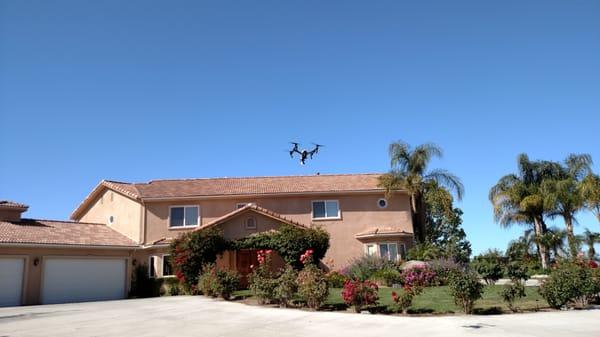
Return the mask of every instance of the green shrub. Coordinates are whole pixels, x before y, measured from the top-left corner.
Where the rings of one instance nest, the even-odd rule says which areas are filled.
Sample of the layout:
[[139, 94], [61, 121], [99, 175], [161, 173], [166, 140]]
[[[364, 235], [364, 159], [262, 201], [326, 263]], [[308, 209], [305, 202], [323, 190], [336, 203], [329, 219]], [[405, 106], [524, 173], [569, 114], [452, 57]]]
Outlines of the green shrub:
[[394, 268], [396, 267], [395, 263], [385, 259], [375, 256], [363, 256], [353, 260], [350, 265], [346, 267], [343, 273], [349, 278], [352, 279], [364, 281], [371, 278], [374, 273], [385, 268]]
[[508, 263], [507, 263], [505, 267], [505, 271], [504, 274], [514, 281], [521, 280], [526, 280], [528, 277], [528, 269], [527, 265], [517, 261], [512, 261]]
[[514, 312], [518, 311], [518, 307], [515, 304], [516, 300], [520, 299], [526, 296], [525, 287], [521, 280], [513, 280], [512, 284], [506, 284], [501, 291], [500, 294], [503, 299], [507, 304], [510, 310]]
[[164, 279], [163, 277], [162, 288], [161, 293], [171, 296], [175, 296], [179, 295], [183, 292], [181, 288], [180, 283], [178, 279], [173, 277], [165, 277]]
[[216, 262], [217, 255], [228, 249], [229, 243], [224, 238], [221, 231], [216, 228], [208, 228], [194, 231], [182, 234], [171, 243], [171, 254], [176, 277], [184, 284], [187, 289], [193, 289], [198, 282], [198, 278], [202, 271], [202, 266]]
[[479, 281], [478, 275], [470, 271], [466, 271], [464, 272], [454, 272], [450, 274], [448, 281], [451, 296], [454, 298], [456, 305], [460, 306], [466, 314], [471, 314], [474, 306], [474, 302], [482, 297], [484, 286]]
[[335, 271], [333, 271], [326, 274], [326, 279], [329, 287], [332, 288], [342, 288], [348, 279], [347, 277], [339, 272]]
[[259, 260], [259, 265], [254, 267], [251, 274], [249, 276], [249, 288], [253, 295], [256, 297], [259, 304], [265, 304], [273, 302], [275, 299], [275, 289], [277, 286], [277, 276], [272, 271], [270, 266], [271, 264], [271, 258], [270, 253], [266, 253], [264, 259], [265, 260]]
[[475, 257], [471, 263], [471, 267], [485, 280], [487, 284], [493, 284], [499, 279], [503, 276], [504, 265], [502, 253], [496, 250], [490, 250], [486, 252]]
[[372, 281], [376, 281], [380, 284], [388, 286], [392, 286], [394, 284], [400, 284], [401, 275], [399, 271], [395, 268], [389, 266], [385, 266], [385, 267], [381, 269], [376, 271], [372, 274], [370, 278]]
[[441, 258], [445, 255], [442, 249], [430, 243], [423, 243], [417, 245], [413, 247], [407, 252], [407, 256], [408, 260], [428, 261]]
[[162, 283], [162, 280], [158, 279], [150, 278], [148, 272], [148, 266], [144, 264], [139, 264], [134, 267], [131, 284], [131, 288], [129, 294], [130, 297], [138, 298], [157, 297], [160, 295], [160, 291]]
[[546, 300], [550, 306], [556, 309], [575, 304], [581, 306], [586, 306], [590, 300], [600, 292], [600, 278], [598, 275], [598, 271], [591, 268], [586, 264], [575, 261], [565, 261], [558, 263], [556, 268], [550, 274], [548, 279], [544, 282], [540, 288], [540, 293]]
[[197, 288], [203, 295], [213, 297], [218, 297], [218, 279], [216, 266], [213, 264], [207, 264], [202, 268], [203, 272], [199, 277], [198, 280]]
[[216, 290], [218, 295], [225, 300], [229, 300], [234, 292], [239, 289], [240, 282], [240, 278], [239, 274], [235, 271], [231, 270], [218, 270], [217, 273], [217, 286]]
[[324, 303], [328, 296], [329, 290], [323, 271], [313, 264], [307, 264], [303, 270], [299, 272], [297, 280], [298, 286], [298, 294], [306, 303], [309, 308], [316, 310]]
[[274, 291], [275, 298], [279, 303], [283, 307], [287, 307], [291, 302], [298, 289], [297, 279], [298, 275], [297, 271], [292, 267], [288, 265], [283, 271], [277, 280], [277, 285]]

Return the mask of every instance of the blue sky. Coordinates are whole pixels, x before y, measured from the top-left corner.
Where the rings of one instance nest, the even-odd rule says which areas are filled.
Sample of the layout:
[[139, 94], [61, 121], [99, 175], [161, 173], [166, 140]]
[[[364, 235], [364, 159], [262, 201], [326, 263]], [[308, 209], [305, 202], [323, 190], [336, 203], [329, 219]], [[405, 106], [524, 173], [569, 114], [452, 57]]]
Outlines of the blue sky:
[[[375, 172], [388, 170], [387, 145], [398, 138], [413, 144], [433, 141], [444, 148], [446, 155], [431, 166], [448, 169], [462, 178], [467, 193], [460, 206], [464, 211], [464, 225], [476, 253], [490, 247], [505, 248], [508, 241], [518, 236], [522, 228], [503, 229], [494, 223], [487, 192], [499, 177], [516, 169], [515, 156], [524, 151], [534, 159], [560, 160], [570, 153], [590, 153], [597, 162], [595, 170], [600, 172], [600, 1], [326, 1], [39, 1], [5, 0], [0, 3], [0, 197], [30, 204], [29, 217], [65, 218], [101, 179], [136, 181], [165, 178]], [[318, 142], [328, 145], [316, 159], [302, 168], [284, 152], [289, 141]], [[586, 227], [600, 232], [600, 226], [589, 214], [581, 214], [579, 230]]]

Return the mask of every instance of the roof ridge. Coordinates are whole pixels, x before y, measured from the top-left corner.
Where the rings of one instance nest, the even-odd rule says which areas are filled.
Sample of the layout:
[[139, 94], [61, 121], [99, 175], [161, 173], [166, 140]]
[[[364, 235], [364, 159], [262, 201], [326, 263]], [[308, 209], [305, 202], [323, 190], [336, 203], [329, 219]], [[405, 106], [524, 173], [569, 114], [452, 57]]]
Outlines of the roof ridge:
[[21, 218], [21, 220], [19, 221], [15, 221], [15, 222], [32, 221], [36, 221], [53, 222], [70, 223], [79, 224], [94, 225], [105, 226], [110, 227], [105, 224], [100, 223], [84, 222], [69, 220], [63, 220], [47, 219], [43, 219], [25, 218]]
[[294, 175], [281, 175], [259, 176], [248, 176], [226, 177], [214, 177], [192, 178], [182, 178], [160, 179], [155, 179], [151, 180], [146, 183], [130, 183], [133, 184], [149, 184], [153, 182], [172, 181], [182, 181], [205, 180], [230, 179], [233, 180], [250, 179], [273, 178], [287, 178], [310, 177], [319, 177], [324, 176], [328, 177], [337, 176], [353, 176], [376, 175], [381, 175], [385, 173], [378, 173], [372, 172], [370, 173], [334, 173], [330, 174]]

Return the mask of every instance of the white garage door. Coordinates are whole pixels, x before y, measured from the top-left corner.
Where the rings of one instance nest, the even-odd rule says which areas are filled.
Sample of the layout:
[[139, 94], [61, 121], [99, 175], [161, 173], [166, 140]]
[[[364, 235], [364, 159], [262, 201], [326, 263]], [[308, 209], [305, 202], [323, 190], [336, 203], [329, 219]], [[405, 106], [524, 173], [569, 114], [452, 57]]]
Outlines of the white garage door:
[[21, 305], [23, 285], [24, 265], [24, 258], [4, 258], [0, 257], [0, 306], [16, 306]]
[[126, 268], [126, 259], [69, 258], [45, 258], [42, 285], [42, 304], [92, 301], [120, 299], [125, 298]]

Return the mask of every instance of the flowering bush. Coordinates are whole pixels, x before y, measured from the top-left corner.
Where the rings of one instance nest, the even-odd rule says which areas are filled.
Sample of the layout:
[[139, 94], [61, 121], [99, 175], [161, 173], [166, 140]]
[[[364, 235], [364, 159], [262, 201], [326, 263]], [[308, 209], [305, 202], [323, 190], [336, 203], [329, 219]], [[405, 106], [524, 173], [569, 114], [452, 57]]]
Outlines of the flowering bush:
[[352, 306], [356, 312], [360, 312], [363, 307], [377, 303], [378, 297], [378, 285], [368, 280], [364, 281], [354, 280], [349, 280], [345, 282], [341, 295], [346, 304]]
[[465, 266], [461, 264], [454, 261], [454, 259], [440, 258], [430, 261], [427, 263], [431, 270], [436, 273], [435, 281], [435, 285], [442, 286], [448, 284], [448, 278], [451, 273], [457, 271], [463, 271]]
[[300, 262], [304, 265], [306, 265], [313, 262], [313, 253], [314, 253], [313, 249], [307, 249], [300, 257]]
[[436, 274], [431, 268], [426, 265], [417, 265], [403, 270], [400, 277], [403, 285], [407, 286], [411, 288], [419, 287], [420, 288], [435, 285], [436, 281]]
[[304, 300], [305, 300], [308, 307], [316, 310], [324, 303], [328, 296], [329, 289], [323, 271], [313, 264], [307, 264], [303, 270], [299, 272], [297, 279], [298, 287], [298, 295]]
[[414, 288], [407, 287], [399, 296], [394, 290], [392, 293], [392, 298], [395, 304], [395, 311], [404, 313], [405, 314], [407, 313], [408, 309], [412, 304], [413, 300], [416, 295], [413, 290]]
[[249, 288], [260, 304], [264, 304], [272, 302], [275, 298], [275, 289], [277, 285], [277, 278], [271, 270], [270, 263], [271, 265], [271, 255], [272, 251], [268, 250], [261, 250], [257, 251], [259, 266], [252, 266], [252, 272], [249, 277]]
[[298, 275], [297, 271], [292, 267], [288, 265], [283, 271], [277, 280], [277, 284], [274, 291], [275, 298], [279, 303], [283, 307], [287, 307], [292, 300], [298, 289], [297, 279]]
[[588, 263], [579, 259], [574, 261], [566, 261], [558, 263], [551, 272], [548, 279], [544, 282], [540, 288], [540, 293], [546, 300], [551, 307], [558, 308], [575, 304], [581, 306], [587, 306], [588, 302], [596, 296], [600, 291], [600, 273], [597, 268], [590, 268]]

